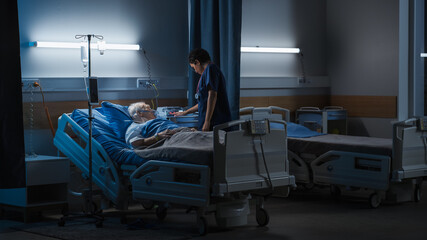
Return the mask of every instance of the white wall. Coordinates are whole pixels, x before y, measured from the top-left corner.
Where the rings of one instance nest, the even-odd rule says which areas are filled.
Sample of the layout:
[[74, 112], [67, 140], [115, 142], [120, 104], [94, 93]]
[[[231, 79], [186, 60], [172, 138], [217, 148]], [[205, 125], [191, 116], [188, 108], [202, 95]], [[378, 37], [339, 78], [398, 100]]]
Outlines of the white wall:
[[[76, 50], [30, 48], [25, 45], [32, 41], [79, 41], [74, 39], [75, 34], [96, 34], [103, 35], [107, 43], [138, 43], [146, 50], [151, 62], [152, 76], [187, 76], [188, 37], [187, 10], [187, 0], [160, 0], [156, 1], [122, 0], [93, 0], [89, 1], [81, 0], [40, 0], [36, 1], [28, 0], [18, 0], [21, 47], [22, 77], [77, 77], [83, 75], [80, 59], [80, 51]], [[104, 56], [100, 56], [96, 51], [93, 55], [93, 75], [104, 77], [127, 77], [146, 76], [147, 72], [145, 60], [142, 52], [122, 51], [107, 51]]]
[[300, 86], [295, 86], [296, 78], [302, 76], [300, 59], [297, 54], [241, 53], [241, 85], [244, 87], [248, 85], [245, 81], [255, 78], [260, 84], [259, 88], [266, 86], [283, 86], [282, 88], [273, 90], [243, 90], [240, 96], [250, 96], [316, 94], [329, 94], [329, 82], [323, 78], [327, 76], [326, 35], [326, 0], [245, 0], [242, 7], [242, 46], [279, 47], [298, 47], [303, 51], [306, 76], [314, 78], [313, 82], [317, 82], [320, 76], [321, 87], [312, 85]]
[[[399, 0], [393, 0], [327, 0], [327, 29], [328, 71], [331, 83], [331, 95], [398, 96], [399, 27]], [[392, 127], [391, 122], [395, 119], [359, 118], [350, 120], [350, 130], [354, 135], [365, 131], [369, 136], [384, 137], [392, 137]], [[365, 129], [357, 129], [357, 125], [361, 127]]]

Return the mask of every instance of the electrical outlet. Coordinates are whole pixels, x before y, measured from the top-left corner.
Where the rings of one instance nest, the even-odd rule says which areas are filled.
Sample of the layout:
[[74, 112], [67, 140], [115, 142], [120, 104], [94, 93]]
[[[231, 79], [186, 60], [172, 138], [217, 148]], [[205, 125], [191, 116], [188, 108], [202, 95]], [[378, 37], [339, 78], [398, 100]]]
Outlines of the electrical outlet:
[[141, 88], [141, 87], [146, 89], [150, 89], [154, 87], [153, 86], [154, 84], [157, 88], [158, 87], [159, 81], [160, 80], [154, 79], [148, 79], [138, 78], [137, 81], [137, 88]]
[[303, 77], [298, 77], [297, 79], [297, 83], [298, 85], [302, 85], [306, 83], [306, 79]]
[[39, 86], [40, 82], [40, 80], [38, 79], [22, 79], [22, 87], [23, 91], [31, 91], [35, 89]]

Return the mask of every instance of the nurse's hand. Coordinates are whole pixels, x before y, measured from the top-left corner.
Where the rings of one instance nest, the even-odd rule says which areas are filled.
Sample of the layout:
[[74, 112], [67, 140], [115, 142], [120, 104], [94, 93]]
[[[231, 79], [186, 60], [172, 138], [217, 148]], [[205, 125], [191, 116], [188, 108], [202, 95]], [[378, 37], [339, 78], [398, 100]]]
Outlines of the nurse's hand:
[[182, 112], [173, 112], [172, 114], [176, 117], [177, 116], [181, 116], [186, 115], [186, 112], [184, 111]]
[[209, 131], [210, 129], [210, 122], [206, 122], [206, 120], [202, 128], [202, 131]]

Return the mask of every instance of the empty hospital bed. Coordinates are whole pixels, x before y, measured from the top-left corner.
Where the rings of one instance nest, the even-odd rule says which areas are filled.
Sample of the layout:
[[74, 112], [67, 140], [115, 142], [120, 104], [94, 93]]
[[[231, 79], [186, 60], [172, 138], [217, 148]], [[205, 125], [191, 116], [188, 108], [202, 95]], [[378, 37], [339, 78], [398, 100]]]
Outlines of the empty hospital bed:
[[[288, 150], [290, 166], [290, 173], [296, 177], [297, 183], [308, 185], [318, 184], [331, 186], [331, 193], [337, 196], [341, 193], [341, 189], [352, 190], [366, 190], [370, 193], [369, 200], [371, 207], [378, 207], [383, 200], [388, 200], [392, 202], [419, 201], [421, 197], [420, 191], [422, 182], [427, 176], [427, 167], [426, 142], [427, 134], [423, 117], [393, 123], [393, 139], [388, 139], [330, 134], [326, 135], [313, 132], [314, 136], [308, 136], [299, 138], [293, 137], [292, 131], [288, 128]], [[257, 119], [278, 118], [273, 110], [287, 113], [287, 109], [273, 108], [247, 108], [241, 110], [256, 113]]]
[[[104, 101], [101, 107], [93, 110], [93, 182], [100, 188], [107, 199], [120, 209], [126, 209], [131, 197], [137, 201], [151, 200], [157, 203], [156, 214], [159, 219], [166, 218], [167, 208], [174, 205], [191, 207], [197, 211], [197, 223], [201, 234], [206, 233], [206, 223], [205, 214], [214, 213], [218, 225], [222, 227], [232, 227], [246, 224], [249, 211], [249, 199], [256, 200], [256, 219], [259, 225], [267, 225], [269, 220], [268, 214], [263, 206], [263, 197], [274, 189], [295, 185], [295, 178], [289, 174], [286, 143], [286, 128], [269, 130], [263, 121], [237, 120], [215, 127], [213, 133], [212, 160], [198, 159], [187, 162], [177, 159], [144, 159], [126, 146], [123, 133], [131, 120], [127, 113], [126, 107]], [[83, 173], [88, 174], [88, 133], [87, 110], [76, 110], [71, 114], [63, 114], [59, 119], [57, 132], [54, 141], [55, 146], [75, 164]], [[287, 125], [283, 120], [277, 120], [277, 124]]]

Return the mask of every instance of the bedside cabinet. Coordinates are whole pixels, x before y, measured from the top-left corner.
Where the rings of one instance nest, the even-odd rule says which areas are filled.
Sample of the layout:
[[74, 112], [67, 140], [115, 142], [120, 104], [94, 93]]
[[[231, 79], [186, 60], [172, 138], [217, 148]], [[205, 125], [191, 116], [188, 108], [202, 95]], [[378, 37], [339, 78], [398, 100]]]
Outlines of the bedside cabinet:
[[316, 107], [302, 107], [296, 110], [296, 123], [305, 126], [310, 129], [322, 133], [336, 134], [340, 134], [347, 135], [347, 111], [341, 107], [330, 106], [324, 108], [322, 110]]
[[68, 206], [67, 200], [70, 165], [68, 158], [62, 157], [40, 155], [33, 157], [26, 157], [25, 161], [26, 165], [26, 188], [6, 189], [0, 189], [0, 202], [2, 210], [18, 210], [23, 212], [24, 216], [24, 222], [28, 221], [28, 215], [32, 212], [36, 212], [40, 213], [45, 210], [58, 209], [66, 210]]

